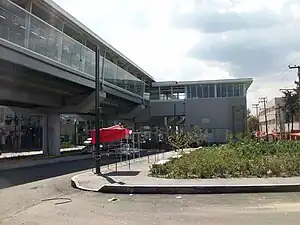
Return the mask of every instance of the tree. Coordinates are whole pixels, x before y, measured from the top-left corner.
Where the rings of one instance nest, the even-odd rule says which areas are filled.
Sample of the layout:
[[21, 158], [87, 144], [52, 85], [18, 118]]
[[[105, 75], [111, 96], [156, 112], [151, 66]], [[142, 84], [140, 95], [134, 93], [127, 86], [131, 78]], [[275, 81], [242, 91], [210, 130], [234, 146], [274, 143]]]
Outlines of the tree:
[[292, 127], [291, 128], [293, 131], [293, 125], [294, 119], [297, 114], [299, 111], [299, 107], [298, 100], [299, 98], [297, 93], [290, 91], [285, 91], [283, 92], [284, 96], [284, 108], [283, 110], [285, 114], [285, 118], [286, 122], [291, 123]]
[[199, 128], [201, 127], [197, 125], [193, 127], [192, 131], [188, 132], [187, 135], [189, 139], [190, 145], [192, 147], [202, 145], [207, 143], [207, 132], [203, 131], [203, 129]]
[[251, 111], [248, 107], [247, 112], [247, 118], [250, 118], [251, 114]]
[[247, 122], [248, 124], [247, 123], [248, 130], [249, 132], [258, 131], [259, 129], [259, 122], [258, 118], [252, 115], [251, 114], [248, 118]]
[[183, 150], [185, 148], [191, 147], [190, 146], [191, 139], [187, 134], [183, 133], [176, 132], [174, 133], [168, 137], [168, 142], [173, 148], [173, 149], [177, 150], [179, 149]]

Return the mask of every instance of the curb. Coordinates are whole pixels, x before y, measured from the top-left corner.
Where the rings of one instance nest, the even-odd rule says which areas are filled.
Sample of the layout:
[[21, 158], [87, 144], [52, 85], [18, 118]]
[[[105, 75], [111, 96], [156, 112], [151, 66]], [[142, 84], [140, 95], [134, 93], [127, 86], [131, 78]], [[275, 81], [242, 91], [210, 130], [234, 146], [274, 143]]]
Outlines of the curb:
[[75, 175], [75, 176], [71, 178], [71, 186], [76, 189], [78, 189], [84, 191], [96, 192], [100, 192], [100, 191], [102, 187], [98, 189], [94, 189], [88, 188], [81, 186], [77, 180], [76, 181], [76, 177], [79, 175]]
[[23, 163], [17, 164], [9, 164], [4, 166], [0, 166], [0, 172], [9, 170], [16, 169], [24, 168], [33, 167], [41, 165], [46, 165], [64, 162], [68, 162], [86, 159], [92, 158], [92, 156], [90, 155], [74, 155], [72, 156], [64, 156], [56, 158], [48, 159], [37, 159], [37, 160], [33, 162], [27, 163], [21, 164]]
[[77, 175], [71, 178], [71, 186], [74, 188], [85, 191], [98, 192], [104, 193], [125, 194], [227, 194], [250, 193], [265, 193], [288, 192], [300, 192], [300, 183], [290, 184], [274, 184], [252, 185], [104, 185], [98, 189], [92, 189], [80, 186], [79, 182], [76, 179]]
[[300, 192], [300, 184], [298, 183], [296, 184], [283, 184], [249, 185], [196, 185], [105, 185], [99, 189], [99, 192], [105, 193], [126, 194], [228, 194], [249, 193], [253, 193], [290, 192]]

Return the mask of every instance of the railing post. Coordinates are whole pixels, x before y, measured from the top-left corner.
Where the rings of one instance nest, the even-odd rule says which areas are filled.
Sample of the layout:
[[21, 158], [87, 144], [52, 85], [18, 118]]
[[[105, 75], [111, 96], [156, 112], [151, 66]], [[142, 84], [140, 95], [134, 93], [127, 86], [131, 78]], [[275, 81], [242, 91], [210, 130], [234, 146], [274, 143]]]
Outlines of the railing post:
[[32, 0], [29, 0], [28, 5], [27, 3], [26, 10], [29, 12], [30, 13], [27, 13], [26, 12], [25, 23], [25, 36], [24, 45], [27, 49], [29, 46], [30, 35], [31, 25], [31, 14], [28, 14], [31, 13], [32, 11]]
[[61, 32], [63, 33], [59, 33], [58, 44], [59, 42], [58, 49], [58, 61], [61, 62], [62, 62], [62, 58], [63, 44], [63, 38], [64, 32], [63, 34], [64, 28], [64, 24], [65, 24], [63, 21], [61, 28]]

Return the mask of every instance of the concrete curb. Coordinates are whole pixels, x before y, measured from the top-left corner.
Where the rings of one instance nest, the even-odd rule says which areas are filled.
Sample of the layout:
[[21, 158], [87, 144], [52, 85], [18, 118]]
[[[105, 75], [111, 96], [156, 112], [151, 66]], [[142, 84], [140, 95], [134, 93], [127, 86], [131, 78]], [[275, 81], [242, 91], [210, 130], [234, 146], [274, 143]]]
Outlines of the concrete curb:
[[39, 159], [29, 162], [20, 163], [14, 164], [9, 164], [1, 166], [0, 167], [0, 171], [5, 171], [15, 169], [25, 168], [37, 166], [41, 165], [45, 165], [58, 163], [63, 162], [68, 162], [86, 159], [92, 158], [92, 155], [73, 155], [69, 156], [64, 156], [56, 158], [46, 159]]
[[77, 176], [81, 175], [80, 173], [79, 175], [75, 175], [75, 176], [71, 178], [71, 186], [76, 189], [78, 189], [84, 191], [96, 192], [100, 192], [100, 191], [102, 187], [101, 187], [98, 189], [87, 188], [80, 185], [76, 178]]
[[92, 189], [81, 186], [77, 180], [75, 176], [71, 178], [71, 186], [74, 188], [79, 189], [84, 191], [88, 191], [105, 193], [126, 194], [227, 194], [250, 193], [265, 193], [288, 192], [300, 192], [300, 183], [290, 184], [273, 184], [251, 185], [104, 185], [98, 189]]
[[300, 184], [265, 184], [263, 185], [105, 185], [99, 189], [99, 192], [105, 193], [128, 194], [227, 194], [248, 193], [285, 192], [300, 192]]

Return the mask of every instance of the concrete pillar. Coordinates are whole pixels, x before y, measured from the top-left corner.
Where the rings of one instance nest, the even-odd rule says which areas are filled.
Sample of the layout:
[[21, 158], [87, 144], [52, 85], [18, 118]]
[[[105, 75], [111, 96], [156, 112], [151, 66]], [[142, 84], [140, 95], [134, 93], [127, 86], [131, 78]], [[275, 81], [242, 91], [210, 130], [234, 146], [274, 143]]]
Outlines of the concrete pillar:
[[43, 118], [43, 152], [45, 155], [49, 155], [56, 156], [60, 155], [60, 114], [56, 113], [58, 114], [53, 114], [45, 115]]

